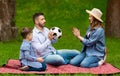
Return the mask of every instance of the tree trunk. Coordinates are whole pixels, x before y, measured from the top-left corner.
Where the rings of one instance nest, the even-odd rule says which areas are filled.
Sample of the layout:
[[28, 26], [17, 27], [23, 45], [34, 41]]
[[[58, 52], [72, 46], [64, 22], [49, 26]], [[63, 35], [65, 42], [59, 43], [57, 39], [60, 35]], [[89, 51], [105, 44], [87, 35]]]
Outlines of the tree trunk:
[[15, 28], [14, 17], [15, 19], [15, 15], [16, 11], [15, 13], [16, 9], [15, 11], [16, 7], [16, 0], [0, 0], [0, 41], [7, 41], [11, 39], [16, 39], [17, 37], [18, 30], [16, 26]]
[[113, 37], [115, 37], [120, 38], [120, 0], [108, 0], [107, 8], [106, 21], [106, 26], [105, 31], [106, 29], [106, 36]]

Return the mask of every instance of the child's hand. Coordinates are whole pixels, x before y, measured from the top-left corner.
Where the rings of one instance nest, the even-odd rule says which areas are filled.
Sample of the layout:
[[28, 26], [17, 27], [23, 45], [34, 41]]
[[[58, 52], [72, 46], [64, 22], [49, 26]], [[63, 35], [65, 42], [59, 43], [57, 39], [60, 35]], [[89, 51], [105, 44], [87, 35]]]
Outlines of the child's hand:
[[40, 62], [44, 62], [43, 58], [40, 57], [36, 59], [38, 60], [36, 61]]

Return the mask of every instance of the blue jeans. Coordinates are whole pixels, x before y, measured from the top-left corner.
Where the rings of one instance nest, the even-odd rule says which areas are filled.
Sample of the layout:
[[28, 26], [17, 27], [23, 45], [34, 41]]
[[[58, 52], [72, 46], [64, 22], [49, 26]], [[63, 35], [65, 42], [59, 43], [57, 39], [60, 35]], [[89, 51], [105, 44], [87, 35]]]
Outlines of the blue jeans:
[[87, 68], [95, 67], [99, 66], [98, 63], [100, 60], [100, 59], [95, 56], [86, 56], [86, 54], [87, 53], [83, 52], [81, 53], [72, 59], [70, 62], [71, 65], [84, 67]]
[[58, 49], [57, 54], [53, 54], [49, 55], [48, 56], [44, 58], [45, 62], [52, 65], [58, 66], [66, 64], [68, 64], [72, 58], [79, 54], [80, 54], [80, 52], [76, 50], [72, 50], [62, 49], [64, 50], [59, 50]]
[[26, 71], [45, 71], [46, 69], [46, 63], [45, 62], [41, 63], [42, 65], [42, 67], [41, 68], [37, 68], [31, 67], [29, 65], [29, 69]]

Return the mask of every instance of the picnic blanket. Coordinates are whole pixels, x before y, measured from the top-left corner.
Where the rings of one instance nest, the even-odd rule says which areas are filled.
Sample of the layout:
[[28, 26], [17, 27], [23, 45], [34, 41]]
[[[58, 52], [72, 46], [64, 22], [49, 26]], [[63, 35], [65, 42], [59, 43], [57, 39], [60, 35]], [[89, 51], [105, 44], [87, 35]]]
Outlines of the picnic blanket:
[[47, 64], [47, 68], [46, 71], [39, 72], [35, 71], [22, 71], [18, 69], [20, 67], [20, 63], [19, 60], [9, 59], [7, 64], [4, 65], [0, 67], [0, 74], [8, 73], [15, 74], [69, 74], [80, 73], [84, 73], [99, 74], [109, 74], [120, 73], [120, 70], [108, 63], [104, 63], [102, 66], [91, 68], [85, 68], [73, 66], [68, 64], [68, 65], [57, 66], [59, 67], [50, 65]]

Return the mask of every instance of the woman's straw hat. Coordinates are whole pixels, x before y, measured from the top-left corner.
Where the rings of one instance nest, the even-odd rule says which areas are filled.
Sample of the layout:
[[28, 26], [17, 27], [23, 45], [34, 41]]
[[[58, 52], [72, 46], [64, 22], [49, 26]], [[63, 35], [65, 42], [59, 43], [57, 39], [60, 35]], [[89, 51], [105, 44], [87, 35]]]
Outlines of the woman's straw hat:
[[101, 22], [103, 22], [102, 18], [101, 20], [102, 13], [99, 9], [95, 8], [94, 8], [90, 11], [91, 10], [86, 10], [87, 13], [93, 16], [98, 20]]

